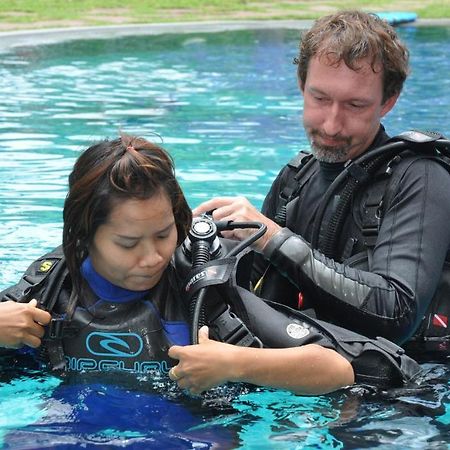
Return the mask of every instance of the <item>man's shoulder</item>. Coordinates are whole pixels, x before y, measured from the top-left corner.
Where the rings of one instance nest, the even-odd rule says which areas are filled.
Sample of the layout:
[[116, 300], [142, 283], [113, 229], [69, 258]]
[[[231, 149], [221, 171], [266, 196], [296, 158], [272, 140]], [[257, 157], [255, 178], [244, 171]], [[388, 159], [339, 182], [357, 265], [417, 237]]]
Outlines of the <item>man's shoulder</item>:
[[405, 152], [398, 161], [398, 163], [394, 168], [393, 172], [397, 177], [402, 176], [422, 176], [425, 174], [436, 176], [450, 183], [450, 159], [441, 155], [430, 155], [412, 152]]

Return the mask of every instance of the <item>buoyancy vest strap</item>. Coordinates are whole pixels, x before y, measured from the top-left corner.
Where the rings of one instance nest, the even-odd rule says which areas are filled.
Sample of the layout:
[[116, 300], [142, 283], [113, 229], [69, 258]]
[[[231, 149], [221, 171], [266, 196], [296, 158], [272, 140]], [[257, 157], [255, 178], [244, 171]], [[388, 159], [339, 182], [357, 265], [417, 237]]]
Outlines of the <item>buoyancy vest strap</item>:
[[47, 356], [50, 363], [51, 369], [54, 371], [64, 371], [66, 368], [66, 362], [63, 348], [61, 339], [55, 340], [50, 340], [50, 339], [45, 342], [45, 347]]
[[[293, 347], [307, 343], [315, 343], [333, 349], [350, 361], [354, 369], [357, 381], [380, 385], [398, 384], [413, 380], [421, 370], [420, 366], [412, 359], [407, 356], [402, 348], [383, 338], [371, 339], [340, 327], [321, 321], [299, 311], [277, 303], [249, 296], [246, 294], [248, 298], [244, 300], [245, 307], [249, 308], [248, 315], [253, 323], [247, 324], [252, 331], [263, 325], [266, 329], [270, 322], [270, 329], [266, 330], [264, 338], [256, 332], [266, 346], [273, 348]], [[299, 326], [295, 324], [296, 320], [300, 322], [300, 329], [308, 330], [311, 335], [305, 334], [306, 341], [297, 338], [292, 340], [287, 331], [290, 326]]]
[[[206, 321], [212, 332], [212, 336], [219, 341], [241, 346], [262, 347], [261, 341], [252, 334], [241, 318], [235, 315], [245, 311], [239, 303], [239, 298], [233, 295], [232, 289], [229, 289], [224, 285], [230, 282], [237, 263], [237, 257], [231, 257], [218, 260], [212, 260], [198, 268], [191, 271], [185, 284], [185, 290], [188, 302], [192, 300], [197, 293], [203, 289], [207, 289], [209, 293], [202, 292], [205, 296], [207, 304], [201, 307], [208, 311]], [[217, 288], [221, 289], [222, 293], [226, 293], [226, 300], [221, 296]], [[231, 308], [227, 302], [233, 303]], [[210, 291], [209, 288], [215, 289]]]
[[68, 329], [65, 315], [55, 314], [53, 310], [63, 288], [63, 284], [68, 276], [65, 260], [61, 246], [60, 246], [33, 262], [28, 268], [17, 284], [5, 290], [2, 294], [1, 301], [12, 300], [19, 302], [24, 302], [28, 301], [35, 295], [38, 302], [38, 307], [51, 313], [52, 318], [49, 324], [45, 328], [45, 334], [43, 338], [43, 345], [40, 353], [47, 357], [53, 370], [63, 370], [65, 366], [65, 360], [62, 345], [62, 338], [74, 331]]
[[301, 151], [295, 157], [290, 160], [286, 166], [289, 170], [288, 174], [288, 178], [284, 184], [283, 188], [279, 194], [278, 206], [278, 210], [275, 216], [274, 221], [281, 226], [286, 226], [286, 207], [288, 203], [298, 196], [303, 186], [307, 183], [314, 171], [313, 169], [316, 161], [312, 153]]
[[[376, 180], [367, 191], [367, 195], [362, 206], [364, 213], [361, 219], [361, 232], [363, 239], [363, 245], [369, 249], [374, 249], [379, 232], [382, 217], [386, 203], [386, 185], [390, 185], [391, 181], [380, 182], [391, 176], [393, 170], [393, 166], [398, 164], [401, 158], [398, 154], [388, 162], [383, 172], [375, 176]], [[346, 259], [351, 255], [342, 255], [342, 259]]]
[[11, 300], [17, 302], [25, 302], [31, 300], [32, 295], [42, 288], [42, 287], [46, 282], [48, 276], [57, 268], [62, 257], [57, 248], [56, 250], [40, 258], [32, 263], [28, 268], [17, 284], [6, 289], [1, 294], [1, 301]]
[[208, 320], [208, 324], [212, 332], [213, 337], [220, 341], [235, 345], [247, 347], [255, 347], [262, 348], [263, 346], [261, 340], [252, 334], [244, 322], [233, 313], [229, 305], [221, 305], [224, 306], [216, 311], [216, 314], [211, 314], [212, 318]]

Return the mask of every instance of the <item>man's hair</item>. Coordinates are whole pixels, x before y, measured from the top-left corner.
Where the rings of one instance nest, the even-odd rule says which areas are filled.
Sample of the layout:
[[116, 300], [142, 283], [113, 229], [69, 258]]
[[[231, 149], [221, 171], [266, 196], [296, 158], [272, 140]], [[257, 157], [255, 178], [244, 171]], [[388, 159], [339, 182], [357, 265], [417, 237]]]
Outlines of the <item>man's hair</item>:
[[368, 58], [374, 72], [383, 71], [383, 102], [401, 92], [405, 80], [409, 72], [409, 53], [407, 48], [400, 40], [392, 26], [374, 14], [355, 11], [344, 11], [323, 17], [317, 20], [311, 28], [303, 34], [300, 42], [299, 55], [293, 61], [298, 65], [297, 74], [302, 87], [305, 83], [309, 63], [312, 57], [324, 58], [328, 65], [338, 65], [343, 61], [351, 70], [358, 71], [361, 67], [361, 61]]

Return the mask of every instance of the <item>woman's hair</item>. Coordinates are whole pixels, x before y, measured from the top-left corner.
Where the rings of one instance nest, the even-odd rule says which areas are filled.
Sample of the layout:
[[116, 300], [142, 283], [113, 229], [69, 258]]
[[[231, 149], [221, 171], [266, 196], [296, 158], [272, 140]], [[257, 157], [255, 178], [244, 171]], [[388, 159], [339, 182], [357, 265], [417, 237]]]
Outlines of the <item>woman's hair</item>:
[[297, 73], [301, 86], [305, 86], [309, 62], [314, 57], [325, 58], [326, 62], [332, 65], [338, 65], [343, 61], [351, 69], [357, 71], [361, 68], [361, 60], [369, 58], [373, 72], [383, 71], [383, 102], [401, 92], [405, 80], [409, 72], [409, 52], [397, 35], [393, 27], [376, 15], [359, 11], [344, 11], [318, 19], [310, 29], [302, 35], [298, 57], [293, 60], [298, 66]]
[[123, 135], [119, 138], [111, 141], [105, 140], [90, 147], [79, 156], [69, 177], [69, 190], [64, 204], [63, 249], [75, 293], [80, 293], [82, 284], [80, 272], [81, 265], [88, 253], [88, 249], [99, 226], [105, 223], [114, 206], [119, 202], [131, 199], [145, 200], [163, 192], [170, 200], [178, 234], [178, 245], [184, 240], [191, 224], [192, 214], [179, 184], [175, 177], [173, 161], [169, 154], [162, 148], [142, 138]]

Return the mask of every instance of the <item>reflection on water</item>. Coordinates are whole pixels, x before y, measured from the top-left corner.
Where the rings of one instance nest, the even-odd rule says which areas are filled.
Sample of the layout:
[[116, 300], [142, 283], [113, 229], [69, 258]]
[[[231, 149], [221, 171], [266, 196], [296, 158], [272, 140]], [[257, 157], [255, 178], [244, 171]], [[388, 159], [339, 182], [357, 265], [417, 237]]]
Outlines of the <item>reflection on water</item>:
[[[98, 139], [117, 136], [120, 131], [141, 135], [162, 143], [174, 156], [178, 174], [192, 207], [213, 195], [246, 195], [259, 207], [278, 169], [307, 142], [300, 121], [302, 105], [292, 60], [297, 50], [298, 30], [258, 30], [185, 35], [169, 35], [74, 42], [37, 47], [20, 47], [1, 57], [0, 68], [0, 289], [14, 282], [32, 259], [59, 244], [61, 237], [61, 215], [68, 174], [79, 152]], [[217, 390], [205, 397], [192, 399], [165, 382], [140, 381], [137, 386], [88, 380], [64, 379], [23, 368], [21, 362], [4, 361], [0, 382], [0, 439], [15, 449], [93, 447], [166, 448], [303, 448], [445, 448], [450, 439], [448, 367], [430, 364], [430, 372], [420, 390], [379, 393], [357, 388], [321, 397], [300, 397], [284, 392], [242, 386]], [[411, 49], [412, 72], [398, 105], [385, 121], [390, 135], [412, 128], [438, 130], [450, 137], [450, 59], [450, 28], [404, 28], [398, 30]]]
[[287, 392], [239, 385], [218, 388], [200, 397], [191, 397], [181, 391], [167, 378], [154, 380], [145, 377], [133, 378], [128, 374], [110, 376], [90, 373], [61, 379], [54, 375], [29, 369], [14, 369], [9, 358], [1, 361], [5, 368], [0, 379], [0, 440], [6, 448], [12, 448], [16, 450], [54, 448], [60, 449], [81, 448], [93, 449], [103, 445], [107, 448], [160, 449], [216, 448], [272, 449], [363, 448], [444, 449], [450, 441], [450, 402], [448, 384], [450, 369], [443, 365], [428, 365], [429, 372], [419, 387], [377, 392], [370, 388], [356, 387], [322, 397], [300, 397]]

